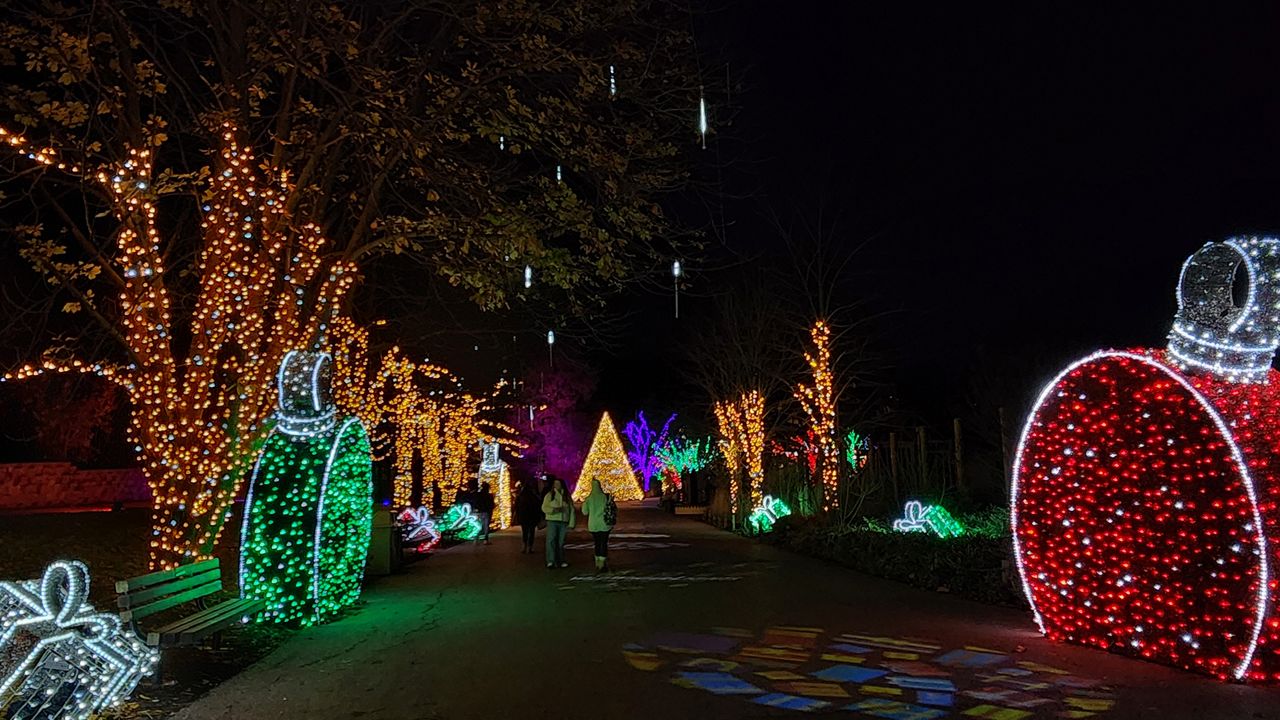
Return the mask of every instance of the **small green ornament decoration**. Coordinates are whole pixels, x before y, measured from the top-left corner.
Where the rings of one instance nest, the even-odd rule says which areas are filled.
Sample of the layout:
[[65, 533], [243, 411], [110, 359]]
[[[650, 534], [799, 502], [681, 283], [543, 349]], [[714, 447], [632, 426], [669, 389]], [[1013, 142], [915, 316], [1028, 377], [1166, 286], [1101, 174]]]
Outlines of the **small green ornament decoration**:
[[324, 621], [359, 598], [370, 538], [372, 515], [372, 460], [367, 432], [356, 418], [338, 418], [329, 390], [331, 361], [327, 354], [293, 351], [286, 355], [278, 375], [279, 408], [275, 425], [255, 464], [246, 501], [241, 541], [240, 584], [242, 597], [262, 599], [268, 604], [259, 619], [276, 623], [293, 622], [310, 625]]
[[470, 503], [459, 503], [451, 507], [442, 517], [439, 524], [443, 536], [464, 541], [473, 540], [478, 537], [482, 530], [482, 524], [477, 516], [475, 516]]
[[785, 502], [770, 495], [765, 495], [760, 505], [754, 508], [748, 519], [747, 524], [753, 534], [764, 534], [772, 531], [777, 520], [791, 514], [791, 510]]
[[926, 505], [914, 500], [907, 502], [904, 508], [904, 517], [893, 521], [893, 530], [901, 532], [918, 532], [931, 531], [940, 538], [950, 538], [959, 536], [964, 533], [964, 528], [945, 508], [939, 505]]

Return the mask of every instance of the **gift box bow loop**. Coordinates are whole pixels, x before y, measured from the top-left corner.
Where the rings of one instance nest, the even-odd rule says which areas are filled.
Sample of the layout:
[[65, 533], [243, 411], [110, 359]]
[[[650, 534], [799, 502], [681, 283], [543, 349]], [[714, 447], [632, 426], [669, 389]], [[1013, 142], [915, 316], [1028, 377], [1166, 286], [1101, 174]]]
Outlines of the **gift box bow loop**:
[[32, 611], [31, 622], [25, 624], [28, 629], [38, 634], [51, 635], [73, 632], [90, 639], [106, 639], [120, 630], [120, 620], [114, 615], [94, 612], [87, 604], [89, 579], [88, 569], [81, 562], [54, 562], [47, 567], [39, 583], [39, 592], [34, 592], [24, 583], [3, 582], [3, 587]]

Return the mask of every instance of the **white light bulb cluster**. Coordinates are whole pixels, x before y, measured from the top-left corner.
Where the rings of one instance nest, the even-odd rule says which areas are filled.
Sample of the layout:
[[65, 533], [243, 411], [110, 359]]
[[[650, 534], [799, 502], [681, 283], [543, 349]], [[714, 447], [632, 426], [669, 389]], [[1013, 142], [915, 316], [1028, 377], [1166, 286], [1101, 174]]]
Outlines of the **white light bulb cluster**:
[[[1168, 352], [1174, 364], [1182, 370], [1190, 372], [1209, 372], [1233, 382], [1265, 383], [1276, 351], [1280, 343], [1280, 240], [1268, 237], [1247, 237], [1207, 243], [1187, 259], [1182, 268], [1178, 286], [1178, 311], [1169, 334]], [[1246, 270], [1248, 287], [1242, 304], [1237, 304], [1233, 295], [1234, 280], [1239, 268]]]
[[285, 355], [277, 375], [278, 409], [276, 416], [279, 429], [286, 434], [294, 436], [314, 436], [332, 429], [335, 423], [336, 408], [331, 396], [331, 374], [332, 362], [329, 354], [292, 350]]
[[486, 471], [497, 471], [502, 464], [499, 453], [500, 446], [496, 441], [482, 440], [480, 443], [482, 457], [480, 467], [482, 473]]
[[430, 517], [430, 511], [427, 507], [407, 508], [395, 517], [401, 534], [403, 544], [414, 546], [418, 553], [427, 552], [441, 540], [441, 532], [437, 529], [435, 521]]
[[142, 677], [151, 674], [159, 660], [158, 653], [141, 642], [132, 632], [122, 628], [118, 616], [97, 612], [86, 601], [90, 576], [85, 565], [75, 561], [58, 561], [47, 566], [40, 581], [0, 582], [0, 659], [7, 663], [0, 665], [0, 712], [7, 718], [55, 718], [59, 720], [83, 720], [104, 708], [117, 705], [131, 693]]
[[511, 526], [513, 520], [511, 490], [511, 477], [508, 465], [500, 457], [500, 444], [491, 438], [480, 441], [481, 459], [478, 476], [478, 484], [487, 483], [494, 499], [494, 510], [490, 520], [491, 526], [497, 529], [504, 529]]

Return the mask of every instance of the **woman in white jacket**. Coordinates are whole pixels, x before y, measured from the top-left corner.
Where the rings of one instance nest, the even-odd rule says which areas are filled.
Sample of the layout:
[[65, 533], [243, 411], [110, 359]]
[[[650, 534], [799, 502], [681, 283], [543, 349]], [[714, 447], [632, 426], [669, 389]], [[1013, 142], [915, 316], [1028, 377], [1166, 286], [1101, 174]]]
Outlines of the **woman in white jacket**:
[[565, 559], [565, 541], [567, 530], [573, 526], [576, 516], [572, 500], [562, 479], [555, 478], [550, 489], [543, 498], [542, 511], [547, 522], [546, 537], [546, 568], [567, 568], [568, 564]]
[[613, 526], [606, 523], [606, 509], [610, 499], [608, 494], [604, 492], [598, 478], [592, 478], [591, 492], [582, 504], [582, 510], [588, 521], [588, 529], [594, 540], [595, 561], [597, 572], [607, 570], [608, 544], [608, 538]]

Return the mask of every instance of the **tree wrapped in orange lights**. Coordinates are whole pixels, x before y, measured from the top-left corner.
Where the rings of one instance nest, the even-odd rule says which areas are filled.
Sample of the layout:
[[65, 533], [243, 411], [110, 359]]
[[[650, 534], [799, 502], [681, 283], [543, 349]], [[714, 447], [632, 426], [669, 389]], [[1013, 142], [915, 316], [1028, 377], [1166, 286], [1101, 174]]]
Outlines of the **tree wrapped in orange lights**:
[[[129, 360], [123, 364], [87, 363], [52, 355], [7, 375], [6, 380], [49, 371], [95, 372], [119, 382], [133, 401], [130, 436], [153, 493], [152, 566], [165, 568], [206, 556], [213, 550], [276, 398], [275, 378], [282, 356], [292, 348], [317, 346], [356, 273], [352, 265], [324, 260], [325, 240], [317, 226], [294, 223], [280, 200], [291, 190], [283, 173], [261, 167], [228, 124], [222, 131], [223, 148], [211, 166], [203, 192], [201, 232], [204, 240], [197, 267], [199, 288], [187, 322], [178, 326], [171, 304], [170, 284], [179, 281], [165, 271], [166, 242], [158, 221], [156, 176], [149, 147], [130, 149], [124, 162], [89, 169], [61, 161], [56, 150], [32, 148], [22, 136], [0, 128], [0, 138], [35, 165], [62, 171], [82, 181], [96, 183], [110, 199], [116, 250], [113, 264], [99, 266], [99, 271], [119, 276], [119, 333]], [[24, 254], [53, 280], [70, 269], [31, 246]]]
[[810, 333], [814, 351], [804, 353], [812, 375], [812, 384], [798, 383], [794, 393], [809, 419], [811, 434], [817, 446], [817, 466], [822, 492], [823, 510], [832, 510], [837, 504], [840, 454], [836, 426], [836, 411], [830, 349], [831, 337], [830, 328], [824, 320], [818, 320], [812, 326]]
[[336, 405], [343, 414], [358, 418], [364, 426], [368, 435], [374, 461], [385, 458], [391, 439], [380, 430], [388, 414], [389, 373], [384, 359], [382, 367], [374, 364], [369, 356], [369, 329], [357, 324], [347, 316], [340, 316], [329, 324], [327, 346], [332, 356], [334, 369], [331, 391]]
[[[764, 422], [765, 406], [763, 394], [755, 389], [744, 393], [734, 400], [717, 402], [713, 406], [718, 428], [718, 442], [730, 476], [730, 506], [733, 513], [755, 506], [761, 499], [763, 490], [765, 436]], [[743, 469], [746, 473], [746, 486], [750, 507], [743, 507], [741, 503], [742, 488], [740, 480]]]
[[738, 503], [740, 491], [740, 478], [743, 456], [743, 450], [739, 443], [738, 427], [740, 419], [733, 402], [726, 401], [715, 401], [713, 408], [716, 419], [718, 435], [717, 442], [729, 476], [730, 511], [736, 514], [738, 510]]

